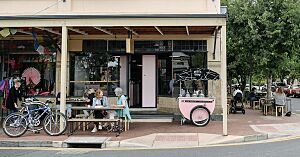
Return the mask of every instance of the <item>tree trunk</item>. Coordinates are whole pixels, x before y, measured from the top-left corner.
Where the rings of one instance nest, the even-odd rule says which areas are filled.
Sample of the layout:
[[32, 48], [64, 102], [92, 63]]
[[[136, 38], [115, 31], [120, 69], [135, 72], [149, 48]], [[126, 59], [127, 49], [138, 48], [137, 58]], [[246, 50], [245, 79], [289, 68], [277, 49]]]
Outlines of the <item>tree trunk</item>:
[[269, 99], [273, 96], [271, 95], [272, 93], [271, 89], [272, 83], [272, 75], [269, 75], [267, 79], [267, 99]]
[[[249, 89], [251, 92], [252, 88], [252, 72], [250, 75], [250, 80]], [[259, 90], [258, 88], [257, 90]]]
[[247, 77], [246, 76], [242, 76], [241, 79], [241, 91], [244, 91], [245, 90]]

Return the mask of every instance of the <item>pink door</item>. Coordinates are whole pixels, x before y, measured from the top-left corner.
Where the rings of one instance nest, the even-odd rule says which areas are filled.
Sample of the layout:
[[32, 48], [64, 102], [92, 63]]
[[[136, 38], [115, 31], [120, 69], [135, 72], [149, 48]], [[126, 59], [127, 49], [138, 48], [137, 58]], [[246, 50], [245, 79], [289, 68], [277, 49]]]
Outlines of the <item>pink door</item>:
[[142, 58], [142, 107], [155, 107], [156, 105], [156, 56], [154, 55], [143, 55]]

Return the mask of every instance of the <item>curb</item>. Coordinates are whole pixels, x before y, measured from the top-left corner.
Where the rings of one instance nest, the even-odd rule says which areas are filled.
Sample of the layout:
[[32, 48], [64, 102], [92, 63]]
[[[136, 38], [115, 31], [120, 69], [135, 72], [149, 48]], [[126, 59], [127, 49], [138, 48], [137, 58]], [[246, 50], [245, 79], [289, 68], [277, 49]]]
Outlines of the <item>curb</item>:
[[[35, 141], [19, 140], [21, 141], [15, 140], [4, 140], [0, 141], [0, 147], [43, 147], [64, 148], [68, 148], [68, 144], [63, 141]], [[286, 136], [281, 136], [273, 137], [273, 138], [268, 134], [256, 134], [254, 135], [244, 136], [240, 138], [230, 140], [221, 142], [221, 141], [211, 144], [207, 144], [207, 146], [211, 145], [220, 144], [225, 144], [244, 143], [248, 142], [261, 141], [271, 139], [279, 139], [284, 137]], [[146, 145], [139, 143], [132, 143], [124, 141], [105, 141], [102, 145], [101, 149], [122, 148], [153, 148]]]
[[24, 140], [20, 141], [12, 140], [2, 140], [4, 141], [0, 141], [0, 147], [53, 147], [53, 142], [55, 141], [30, 141]]
[[243, 142], [249, 142], [258, 141], [265, 140], [269, 139], [269, 135], [267, 134], [257, 134], [253, 135], [245, 136]]

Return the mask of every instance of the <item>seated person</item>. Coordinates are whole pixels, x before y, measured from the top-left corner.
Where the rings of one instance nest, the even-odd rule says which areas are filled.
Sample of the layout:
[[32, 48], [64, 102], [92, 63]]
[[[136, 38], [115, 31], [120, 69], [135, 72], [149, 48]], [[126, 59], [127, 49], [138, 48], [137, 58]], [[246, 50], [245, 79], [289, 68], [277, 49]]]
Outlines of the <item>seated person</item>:
[[[87, 92], [88, 98], [87, 102], [90, 102], [88, 104], [91, 106], [93, 106], [93, 99], [95, 96], [95, 90], [92, 88], [90, 88]], [[85, 118], [89, 117], [90, 113], [89, 115], [89, 111], [85, 110], [83, 110], [83, 111]]]
[[237, 101], [242, 101], [243, 95], [242, 91], [238, 88], [240, 87], [236, 87], [236, 89], [233, 93], [233, 98], [232, 103], [233, 101], [235, 106]]
[[[99, 88], [96, 92], [94, 99], [93, 97], [92, 105], [93, 107], [97, 106], [101, 106], [106, 107], [108, 106], [108, 101], [106, 96], [103, 96], [103, 93]], [[95, 118], [100, 119], [101, 119], [107, 116], [107, 112], [104, 110], [96, 110], [94, 111], [95, 117]], [[102, 124], [100, 123], [95, 122], [94, 125], [94, 129], [90, 132], [94, 132], [93, 133], [98, 131], [98, 129], [101, 130], [102, 128]]]
[[258, 97], [256, 93], [256, 89], [254, 86], [251, 90], [249, 97], [251, 109], [253, 106], [253, 101], [258, 101]]
[[243, 98], [243, 97], [242, 93], [237, 93], [234, 97], [234, 105], [238, 104], [236, 103], [238, 102], [242, 102]]
[[[284, 93], [282, 88], [278, 88], [275, 94], [275, 106], [285, 106], [286, 104], [286, 97], [285, 93]], [[282, 114], [281, 108], [280, 107], [278, 112]]]
[[235, 87], [235, 91], [233, 93], [233, 97], [235, 97], [237, 93], [241, 93], [243, 97], [243, 92], [241, 91], [239, 87]]
[[117, 110], [117, 113], [119, 117], [125, 117], [125, 115], [130, 122], [131, 119], [131, 115], [130, 115], [128, 103], [126, 97], [122, 94], [123, 92], [121, 88], [116, 88], [114, 91], [116, 96], [118, 97], [117, 104], [117, 106], [123, 107], [125, 109], [121, 110]]

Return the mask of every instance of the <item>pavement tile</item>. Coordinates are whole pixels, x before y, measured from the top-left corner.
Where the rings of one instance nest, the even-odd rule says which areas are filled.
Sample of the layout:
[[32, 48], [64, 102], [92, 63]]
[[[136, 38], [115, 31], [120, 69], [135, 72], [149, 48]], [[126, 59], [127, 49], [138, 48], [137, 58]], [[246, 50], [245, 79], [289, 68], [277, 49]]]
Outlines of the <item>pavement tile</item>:
[[[76, 131], [71, 137], [75, 136], [84, 137], [88, 136], [97, 137], [110, 137], [111, 141], [107, 141], [107, 147], [170, 147], [193, 146], [222, 143], [239, 142], [246, 136], [246, 140], [260, 140], [267, 137], [269, 138], [296, 135], [300, 135], [300, 116], [295, 116], [294, 114], [290, 117], [285, 117], [263, 116], [261, 111], [255, 110], [247, 109], [245, 115], [241, 114], [228, 114], [228, 132], [229, 136], [222, 136], [222, 121], [211, 121], [206, 127], [196, 127], [190, 124], [180, 125], [180, 122], [164, 123], [132, 123], [129, 131], [124, 132], [119, 136], [117, 138], [115, 133], [110, 133], [103, 131], [91, 134], [90, 130], [85, 131]], [[21, 137], [15, 138], [8, 138], [2, 131], [0, 134], [0, 147], [11, 146], [19, 146], [19, 141], [31, 141], [35, 140], [40, 141], [63, 141], [67, 139], [68, 135], [54, 136], [49, 136], [42, 131], [40, 134], [33, 134], [32, 132], [28, 132]], [[53, 142], [52, 145], [59, 147], [64, 144]], [[29, 144], [29, 142], [23, 142], [21, 145]], [[251, 135], [257, 135], [255, 136], [249, 136]]]

